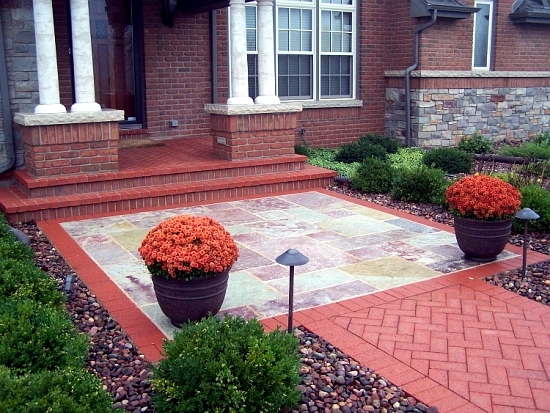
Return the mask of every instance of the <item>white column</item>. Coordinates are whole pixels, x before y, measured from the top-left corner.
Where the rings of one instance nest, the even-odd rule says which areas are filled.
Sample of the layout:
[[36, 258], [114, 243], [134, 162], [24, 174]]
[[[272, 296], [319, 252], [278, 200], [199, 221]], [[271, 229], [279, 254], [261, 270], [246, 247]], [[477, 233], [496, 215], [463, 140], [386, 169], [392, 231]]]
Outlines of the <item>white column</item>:
[[246, 36], [246, 21], [245, 0], [230, 0], [230, 25], [229, 29], [231, 62], [230, 74], [231, 84], [231, 96], [227, 102], [228, 105], [241, 104], [254, 104], [248, 93], [248, 70], [247, 59]]
[[257, 28], [258, 32], [258, 78], [259, 96], [256, 97], [255, 103], [260, 104], [276, 104], [281, 103], [275, 91], [275, 63], [274, 40], [273, 13], [273, 0], [257, 0], [257, 6], [258, 24]]
[[52, 0], [33, 0], [33, 5], [34, 23], [36, 43], [37, 68], [39, 95], [39, 105], [35, 107], [34, 113], [59, 113], [66, 112], [66, 108], [60, 104], [60, 98], [55, 39], [52, 3]]
[[101, 111], [100, 105], [95, 102], [95, 92], [93, 66], [89, 11], [88, 4], [88, 0], [70, 0], [72, 35], [72, 49], [74, 72], [75, 96], [76, 101], [71, 108], [71, 112], [96, 111]]

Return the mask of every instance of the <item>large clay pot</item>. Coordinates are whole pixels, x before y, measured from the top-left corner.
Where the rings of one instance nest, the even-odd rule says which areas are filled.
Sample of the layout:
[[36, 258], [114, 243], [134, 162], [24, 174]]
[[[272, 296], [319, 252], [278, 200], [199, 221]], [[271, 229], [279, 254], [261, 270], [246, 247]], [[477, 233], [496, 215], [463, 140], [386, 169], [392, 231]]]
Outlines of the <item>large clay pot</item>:
[[190, 321], [197, 321], [205, 317], [210, 313], [213, 315], [219, 311], [223, 303], [226, 293], [229, 274], [229, 270], [213, 276], [196, 278], [188, 281], [181, 279], [169, 279], [157, 276], [152, 276], [153, 285], [159, 306], [163, 312], [170, 320], [173, 325], [179, 328], [181, 324]]
[[459, 247], [465, 254], [465, 258], [476, 261], [483, 262], [489, 262], [495, 260], [498, 254], [503, 251], [508, 241], [513, 221], [513, 218], [504, 220], [490, 221], [485, 221], [455, 217], [454, 220], [455, 234]]

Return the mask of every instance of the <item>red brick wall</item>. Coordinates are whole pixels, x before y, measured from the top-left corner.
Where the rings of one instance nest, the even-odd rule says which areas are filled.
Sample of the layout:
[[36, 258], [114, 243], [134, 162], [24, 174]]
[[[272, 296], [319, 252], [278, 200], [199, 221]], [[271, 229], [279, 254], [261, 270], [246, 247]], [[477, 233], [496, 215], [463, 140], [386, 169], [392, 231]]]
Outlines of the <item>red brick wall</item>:
[[[177, 13], [173, 29], [163, 26], [160, 20], [160, 2], [153, 0], [143, 1], [144, 25], [144, 48], [146, 105], [146, 123], [149, 137], [163, 139], [190, 136], [210, 136], [210, 123], [209, 116], [203, 109], [204, 103], [211, 103], [210, 32], [209, 12], [192, 15]], [[179, 121], [179, 127], [171, 128], [169, 122], [172, 118]]]

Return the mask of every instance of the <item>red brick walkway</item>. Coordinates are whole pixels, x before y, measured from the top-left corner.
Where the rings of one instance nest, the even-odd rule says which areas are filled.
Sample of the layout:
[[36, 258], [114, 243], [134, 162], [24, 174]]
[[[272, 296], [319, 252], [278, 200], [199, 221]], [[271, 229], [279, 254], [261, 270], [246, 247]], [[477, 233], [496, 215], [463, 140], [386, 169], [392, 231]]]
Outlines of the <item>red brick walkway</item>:
[[[295, 321], [318, 334], [363, 364], [373, 369], [426, 404], [437, 406], [440, 412], [489, 412], [493, 413], [522, 412], [550, 412], [550, 307], [538, 303], [481, 281], [482, 277], [504, 270], [507, 265], [520, 266], [519, 258], [505, 263], [497, 263], [354, 299], [295, 313]], [[262, 321], [268, 327], [287, 323], [284, 316]]]

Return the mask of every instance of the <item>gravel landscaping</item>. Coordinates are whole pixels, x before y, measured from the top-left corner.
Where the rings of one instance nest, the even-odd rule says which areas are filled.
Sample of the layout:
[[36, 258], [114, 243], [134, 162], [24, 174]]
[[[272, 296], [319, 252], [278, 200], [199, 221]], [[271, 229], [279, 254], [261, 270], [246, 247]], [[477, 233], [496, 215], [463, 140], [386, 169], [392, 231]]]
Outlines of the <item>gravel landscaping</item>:
[[[297, 409], [291, 413], [306, 412], [342, 413], [357, 412], [396, 412], [437, 413], [437, 408], [425, 406], [366, 367], [360, 365], [313, 333], [299, 329], [296, 334], [300, 337], [302, 360], [300, 389], [304, 393]], [[154, 412], [150, 401], [151, 387], [149, 383], [150, 370], [146, 360], [95, 296], [77, 276], [69, 293], [66, 308], [77, 328], [89, 335], [91, 348], [87, 361], [88, 368], [93, 371], [103, 380], [105, 389], [113, 395], [116, 407], [124, 407], [126, 412]], [[547, 305], [550, 299], [550, 261], [528, 267], [527, 275], [523, 280], [520, 269], [492, 276], [487, 281]], [[34, 223], [20, 223], [15, 226], [30, 237], [37, 265], [57, 279], [61, 288], [67, 275], [74, 272]], [[388, 196], [359, 193], [350, 189], [347, 184], [331, 186], [330, 190], [406, 212], [438, 222], [452, 225], [452, 216], [442, 207], [429, 204], [414, 204], [403, 202], [393, 202]], [[550, 238], [543, 234], [531, 234], [528, 248], [548, 255]], [[511, 235], [510, 242], [519, 246], [523, 245], [523, 235]]]

